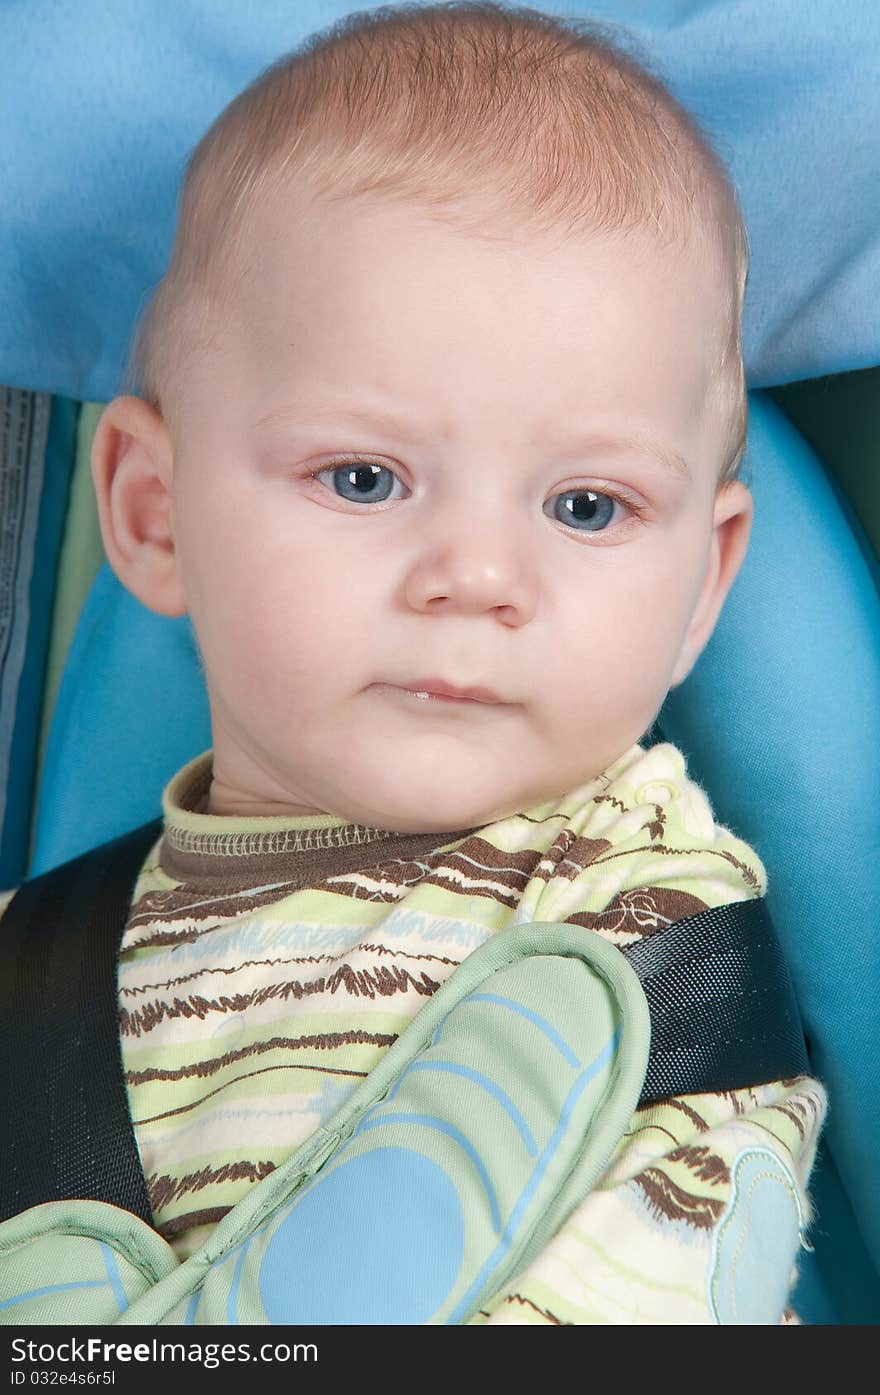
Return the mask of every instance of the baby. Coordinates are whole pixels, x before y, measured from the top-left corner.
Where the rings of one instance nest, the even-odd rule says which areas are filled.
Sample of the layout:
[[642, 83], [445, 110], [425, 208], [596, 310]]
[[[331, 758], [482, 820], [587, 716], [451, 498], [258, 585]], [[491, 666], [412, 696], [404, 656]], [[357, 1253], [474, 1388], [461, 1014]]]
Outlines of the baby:
[[[756, 853], [719, 825], [672, 745], [643, 743], [669, 690], [684, 680], [709, 638], [747, 547], [753, 503], [739, 475], [747, 416], [739, 333], [748, 246], [732, 187], [705, 140], [663, 86], [603, 32], [528, 10], [462, 3], [358, 14], [271, 68], [220, 115], [189, 162], [171, 263], [140, 328], [131, 394], [108, 404], [94, 440], [93, 469], [107, 554], [120, 580], [154, 612], [192, 616], [210, 701], [213, 749], [179, 773], [165, 793], [165, 833], [141, 873], [122, 943], [119, 977], [123, 1072], [157, 1229], [181, 1259], [197, 1251], [225, 1215], [328, 1122], [469, 954], [512, 927], [553, 922], [621, 948], [709, 908], [762, 897], [766, 878]], [[805, 1189], [825, 1105], [821, 1086], [807, 1076], [641, 1105], [595, 1184], [495, 1293], [456, 1320], [497, 1323], [784, 1321], [793, 1264], [809, 1211]], [[381, 1269], [375, 1310], [315, 1308], [315, 1321], [383, 1321]], [[750, 1278], [737, 1301], [724, 1255], [736, 1251]], [[760, 1233], [739, 1205], [764, 1178]]]

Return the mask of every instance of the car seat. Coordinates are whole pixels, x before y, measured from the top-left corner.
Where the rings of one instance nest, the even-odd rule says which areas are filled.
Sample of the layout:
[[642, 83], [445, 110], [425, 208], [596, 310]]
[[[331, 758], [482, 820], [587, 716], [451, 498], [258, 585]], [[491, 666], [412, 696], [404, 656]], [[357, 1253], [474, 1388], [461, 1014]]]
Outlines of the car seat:
[[[880, 1208], [872, 1175], [880, 1144], [880, 1112], [873, 1060], [880, 1018], [878, 937], [880, 661], [880, 320], [876, 292], [880, 252], [880, 198], [874, 177], [878, 87], [859, 56], [880, 49], [880, 14], [867, 18], [859, 0], [822, 0], [808, 11], [787, 0], [757, 13], [748, 0], [657, 1], [648, 20], [635, 0], [538, 7], [625, 24], [728, 158], [743, 199], [754, 251], [745, 318], [751, 413], [747, 474], [757, 501], [752, 546], [715, 634], [689, 680], [669, 696], [652, 737], [676, 741], [722, 820], [757, 848], [769, 870], [768, 902], [790, 963], [815, 1070], [829, 1087], [831, 1106], [814, 1182], [813, 1253], [805, 1255], [794, 1303], [805, 1323], [880, 1322]], [[163, 782], [210, 741], [207, 703], [188, 621], [155, 617], [124, 592], [103, 562], [88, 474], [88, 449], [102, 403], [117, 391], [135, 314], [163, 268], [173, 228], [175, 192], [185, 154], [225, 102], [273, 58], [360, 5], [334, 1], [264, 5], [258, 25], [216, 0], [192, 0], [160, 18], [127, 1], [101, 14], [100, 57], [85, 7], [18, 7], [4, 22], [19, 60], [0, 93], [0, 126], [15, 136], [0, 146], [7, 199], [0, 220], [0, 402], [0, 601], [0, 883], [9, 886], [157, 815]]]

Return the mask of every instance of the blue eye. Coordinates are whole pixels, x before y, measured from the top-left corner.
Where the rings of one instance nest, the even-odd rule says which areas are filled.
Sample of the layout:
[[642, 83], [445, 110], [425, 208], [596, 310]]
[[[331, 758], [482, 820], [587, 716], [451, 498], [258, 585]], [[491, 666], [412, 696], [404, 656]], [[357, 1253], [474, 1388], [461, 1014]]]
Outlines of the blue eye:
[[554, 496], [545, 507], [545, 511], [558, 521], [575, 530], [589, 532], [599, 532], [606, 528], [613, 517], [616, 500], [610, 496], [598, 493], [587, 489], [565, 491]]
[[354, 461], [317, 472], [315, 478], [349, 502], [372, 504], [384, 502], [391, 497], [396, 485], [401, 485], [396, 475], [386, 467], [366, 461]]

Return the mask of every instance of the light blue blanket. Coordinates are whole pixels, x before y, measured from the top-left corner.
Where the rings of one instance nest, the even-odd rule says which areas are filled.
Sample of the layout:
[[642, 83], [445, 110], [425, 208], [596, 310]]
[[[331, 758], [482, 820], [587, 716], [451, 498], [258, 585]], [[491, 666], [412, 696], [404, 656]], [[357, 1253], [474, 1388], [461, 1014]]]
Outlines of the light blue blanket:
[[[173, 231], [176, 191], [186, 155], [221, 108], [268, 63], [347, 13], [372, 7], [353, 0], [263, 0], [259, 6], [231, 4], [226, 0], [30, 0], [0, 10], [0, 383], [56, 392], [80, 399], [106, 400], [117, 390], [136, 313], [164, 268]], [[860, 0], [601, 0], [537, 4], [547, 12], [621, 23], [714, 139], [734, 175], [749, 226], [753, 256], [746, 308], [746, 359], [750, 386], [765, 386], [880, 363], [880, 188], [877, 132], [880, 127], [880, 6]]]

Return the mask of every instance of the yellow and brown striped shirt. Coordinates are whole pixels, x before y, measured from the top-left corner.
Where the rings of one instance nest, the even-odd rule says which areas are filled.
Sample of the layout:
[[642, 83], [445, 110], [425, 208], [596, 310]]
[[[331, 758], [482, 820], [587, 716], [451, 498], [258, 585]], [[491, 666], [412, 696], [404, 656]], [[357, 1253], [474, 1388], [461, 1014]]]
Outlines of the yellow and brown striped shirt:
[[[561, 921], [588, 926], [620, 946], [709, 907], [764, 894], [765, 872], [753, 850], [714, 821], [711, 808], [674, 746], [633, 747], [600, 777], [563, 798], [477, 829], [404, 836], [331, 818], [226, 818], [202, 812], [211, 774], [209, 754], [188, 765], [172, 782], [165, 794], [165, 833], [141, 872], [122, 946], [118, 987], [123, 1061], [132, 1114], [158, 1228], [184, 1257], [253, 1183], [277, 1166], [327, 1120], [465, 956], [494, 933], [529, 921]], [[734, 1195], [736, 1164], [744, 1146], [773, 1151], [790, 1182], [797, 1214], [807, 1223], [806, 1183], [824, 1110], [824, 1095], [815, 1081], [805, 1080], [716, 1096], [696, 1096], [639, 1111], [605, 1178], [529, 1271], [480, 1318], [496, 1322], [711, 1321], [705, 1269]]]

